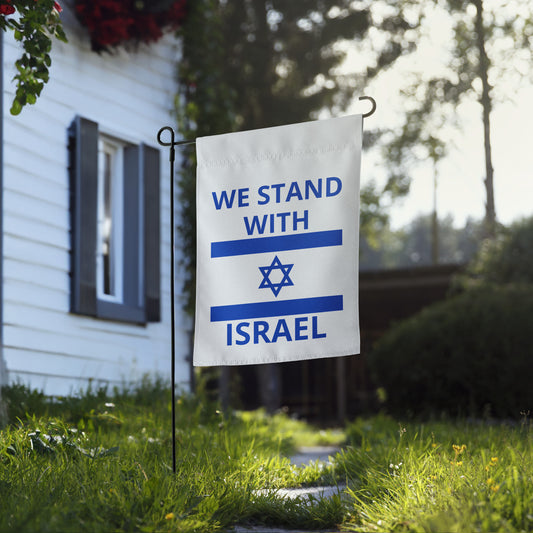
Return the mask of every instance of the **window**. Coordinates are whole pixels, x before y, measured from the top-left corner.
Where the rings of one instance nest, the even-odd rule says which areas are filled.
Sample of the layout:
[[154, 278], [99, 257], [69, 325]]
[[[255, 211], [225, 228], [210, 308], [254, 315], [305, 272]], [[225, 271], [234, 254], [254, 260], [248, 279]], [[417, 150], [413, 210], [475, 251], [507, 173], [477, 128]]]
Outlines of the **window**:
[[108, 319], [139, 323], [160, 320], [160, 229], [159, 150], [144, 144], [134, 145], [100, 133], [96, 123], [81, 117], [76, 117], [69, 131], [71, 243], [71, 312]]

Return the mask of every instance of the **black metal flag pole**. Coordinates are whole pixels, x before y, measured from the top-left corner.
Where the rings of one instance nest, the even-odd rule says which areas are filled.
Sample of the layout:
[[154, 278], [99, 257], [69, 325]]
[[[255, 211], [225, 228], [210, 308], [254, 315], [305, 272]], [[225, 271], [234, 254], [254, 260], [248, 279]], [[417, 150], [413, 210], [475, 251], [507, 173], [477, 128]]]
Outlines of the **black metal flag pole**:
[[[175, 405], [175, 342], [175, 232], [174, 215], [175, 211], [174, 204], [174, 179], [175, 145], [191, 144], [191, 142], [185, 141], [176, 142], [173, 128], [167, 126], [160, 129], [157, 136], [158, 141], [160, 145], [170, 147], [169, 155], [170, 167], [170, 197], [171, 201], [170, 212], [171, 253], [170, 284], [171, 314], [171, 407], [172, 429], [172, 467], [173, 473], [176, 473], [176, 450]], [[164, 142], [161, 137], [164, 131], [170, 132], [170, 142]]]
[[[171, 317], [171, 386], [172, 450], [172, 467], [173, 473], [176, 473], [176, 441], [175, 394], [175, 364], [176, 359], [175, 324], [175, 234], [174, 215], [175, 211], [174, 206], [174, 180], [175, 146], [181, 146], [195, 144], [195, 141], [175, 141], [175, 133], [172, 127], [166, 126], [160, 129], [157, 135], [158, 143], [162, 146], [169, 147], [170, 175], [170, 197], [171, 201], [170, 210], [171, 256], [170, 281]], [[369, 100], [372, 106], [369, 112], [362, 114], [363, 118], [371, 116], [375, 111], [377, 106], [375, 99], [369, 96], [360, 96], [358, 100]], [[165, 131], [168, 131], [170, 135], [170, 141], [167, 142], [162, 140], [162, 136]]]

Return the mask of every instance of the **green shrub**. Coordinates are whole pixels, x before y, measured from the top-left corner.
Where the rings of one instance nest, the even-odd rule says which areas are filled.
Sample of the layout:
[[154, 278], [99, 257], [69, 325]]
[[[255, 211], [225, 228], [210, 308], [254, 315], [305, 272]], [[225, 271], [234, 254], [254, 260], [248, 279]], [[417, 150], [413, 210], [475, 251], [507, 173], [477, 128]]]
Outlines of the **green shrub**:
[[496, 239], [484, 241], [477, 254], [467, 269], [466, 276], [460, 281], [466, 285], [485, 283], [494, 283], [498, 284], [509, 283], [533, 283], [533, 216], [516, 222], [507, 229], [502, 229], [500, 234]]
[[504, 286], [486, 286], [471, 290], [429, 307], [411, 318], [396, 325], [378, 342], [369, 358], [369, 364], [378, 385], [384, 387], [387, 393], [387, 408], [393, 413], [410, 414], [490, 415], [501, 417], [519, 417], [521, 412], [533, 409], [533, 344], [531, 334], [533, 330], [533, 285], [508, 285]]

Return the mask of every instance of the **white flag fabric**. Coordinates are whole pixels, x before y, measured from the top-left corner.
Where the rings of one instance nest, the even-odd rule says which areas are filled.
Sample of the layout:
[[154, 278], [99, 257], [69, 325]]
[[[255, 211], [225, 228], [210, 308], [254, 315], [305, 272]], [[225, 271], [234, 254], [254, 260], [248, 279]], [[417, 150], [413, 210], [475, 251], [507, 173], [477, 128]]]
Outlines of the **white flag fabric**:
[[239, 365], [280, 362], [357, 354], [360, 350], [358, 295], [359, 212], [360, 166], [362, 139], [362, 115], [352, 116], [200, 138], [196, 140], [197, 160], [197, 275], [194, 366]]

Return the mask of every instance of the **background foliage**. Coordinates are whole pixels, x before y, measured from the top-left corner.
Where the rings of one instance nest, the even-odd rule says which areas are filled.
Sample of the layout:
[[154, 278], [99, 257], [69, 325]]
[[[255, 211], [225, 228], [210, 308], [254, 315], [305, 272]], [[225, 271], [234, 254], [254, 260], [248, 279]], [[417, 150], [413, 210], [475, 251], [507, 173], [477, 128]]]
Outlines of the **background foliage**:
[[499, 284], [512, 283], [526, 283], [533, 284], [533, 216], [515, 222], [508, 228], [501, 228], [497, 238], [484, 241], [480, 251], [470, 265], [463, 281], [466, 285], [472, 284], [477, 285], [491, 283]]
[[492, 415], [498, 417], [518, 418], [521, 412], [530, 410], [533, 406], [533, 390], [531, 386], [531, 361], [533, 357], [533, 346], [530, 333], [533, 328], [533, 285], [507, 285], [503, 286], [485, 286], [470, 290], [427, 308], [411, 318], [398, 324], [380, 339], [368, 360], [378, 384], [386, 389], [388, 411], [395, 413], [410, 413], [414, 415], [442, 414], [470, 416]]
[[[500, 228], [497, 239], [486, 239], [464, 272], [455, 279], [452, 295], [445, 301], [432, 305], [414, 316], [393, 326], [376, 344], [369, 359], [377, 383], [385, 388], [387, 395], [387, 409], [396, 413], [468, 415], [477, 416], [488, 413], [498, 417], [516, 417], [533, 409], [533, 395], [531, 385], [531, 363], [533, 352], [530, 336], [533, 326], [533, 217], [516, 222], [508, 228]], [[482, 226], [478, 224], [478, 232], [482, 232]]]
[[484, 231], [482, 222], [468, 219], [463, 227], [456, 227], [451, 216], [438, 220], [438, 252], [435, 263], [433, 255], [433, 219], [431, 215], [422, 215], [412, 220], [409, 224], [393, 231], [388, 224], [384, 224], [376, 238], [371, 240], [368, 235], [360, 235], [360, 270], [366, 270], [408, 267], [413, 267], [438, 263], [443, 264], [465, 264], [473, 258], [483, 240], [482, 236]]
[[[485, 224], [485, 236], [495, 236], [497, 228], [497, 222], [494, 193], [494, 182], [492, 124], [492, 111], [499, 103], [512, 101], [516, 90], [524, 82], [533, 80], [532, 60], [533, 40], [533, 10], [530, 0], [513, 0], [505, 2], [486, 0], [443, 0], [439, 2], [421, 2], [424, 19], [436, 9], [443, 28], [449, 24], [451, 29], [446, 48], [442, 50], [439, 70], [433, 65], [425, 70], [414, 63], [404, 75], [407, 84], [402, 90], [405, 108], [401, 126], [387, 134], [383, 153], [392, 176], [404, 177], [407, 182], [414, 166], [431, 161], [437, 174], [438, 164], [451, 150], [454, 134], [462, 125], [462, 103], [478, 102], [479, 114], [483, 127], [479, 144], [484, 146]], [[431, 41], [432, 26], [422, 23], [419, 27], [419, 38]]]

